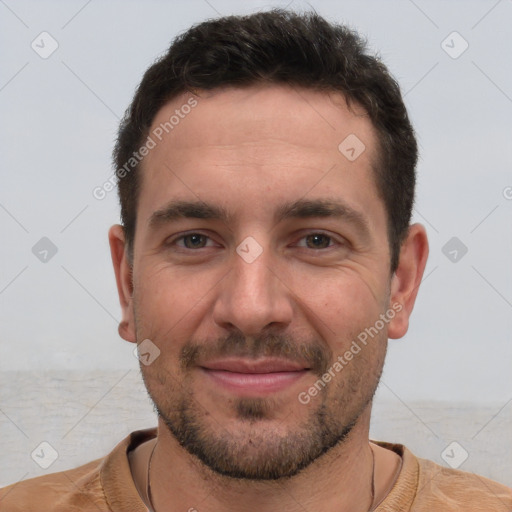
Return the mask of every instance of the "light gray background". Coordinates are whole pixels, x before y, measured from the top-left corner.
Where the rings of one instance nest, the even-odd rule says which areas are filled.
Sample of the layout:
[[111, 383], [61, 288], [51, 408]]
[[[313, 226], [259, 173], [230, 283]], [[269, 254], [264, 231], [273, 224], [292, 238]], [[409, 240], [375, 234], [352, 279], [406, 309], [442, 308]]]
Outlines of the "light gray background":
[[[512, 484], [512, 376], [512, 272], [511, 268], [512, 164], [512, 1], [310, 1], [235, 1], [229, 0], [145, 1], [0, 1], [0, 41], [3, 59], [0, 74], [1, 161], [0, 220], [2, 238], [0, 262], [0, 423], [1, 443], [0, 485], [52, 471], [66, 469], [106, 454], [128, 431], [154, 425], [156, 421], [140, 380], [132, 346], [116, 334], [120, 313], [107, 240], [108, 226], [119, 221], [116, 191], [98, 202], [91, 191], [111, 176], [110, 155], [118, 123], [145, 69], [167, 48], [174, 36], [196, 22], [220, 14], [247, 13], [273, 6], [307, 9], [310, 5], [331, 20], [345, 22], [365, 34], [401, 84], [421, 149], [415, 219], [427, 227], [431, 252], [408, 334], [401, 340], [392, 340], [372, 419], [372, 438], [405, 443], [418, 455], [446, 464], [441, 455], [448, 444], [456, 440], [455, 457], [469, 456], [460, 468]], [[48, 470], [40, 469], [29, 455], [43, 441], [49, 442], [60, 455]], [[45, 60], [30, 47], [45, 30], [60, 44], [57, 50]], [[35, 257], [31, 248], [44, 236], [56, 245], [58, 252], [45, 264]], [[453, 263], [441, 250], [455, 236], [469, 251]], [[459, 53], [463, 43], [455, 31], [470, 45], [457, 59], [445, 52]]]

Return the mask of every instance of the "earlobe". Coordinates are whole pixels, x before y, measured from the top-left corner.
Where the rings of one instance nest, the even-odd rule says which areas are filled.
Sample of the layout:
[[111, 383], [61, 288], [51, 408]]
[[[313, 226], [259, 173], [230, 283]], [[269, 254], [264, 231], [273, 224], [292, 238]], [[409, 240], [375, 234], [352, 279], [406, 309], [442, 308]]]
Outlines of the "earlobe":
[[127, 341], [136, 342], [136, 337], [133, 310], [133, 293], [132, 270], [127, 255], [124, 231], [122, 225], [113, 225], [109, 230], [109, 242], [111, 254], [116, 280], [119, 299], [121, 307], [122, 319], [119, 325], [118, 330], [120, 336]]
[[388, 338], [400, 338], [404, 336], [408, 330], [409, 318], [413, 310], [416, 298], [424, 272], [428, 256], [428, 240], [425, 229], [421, 224], [414, 224], [409, 227], [408, 234], [401, 247], [399, 264], [397, 269], [392, 278], [391, 284], [390, 305], [397, 313], [389, 325], [388, 330]]

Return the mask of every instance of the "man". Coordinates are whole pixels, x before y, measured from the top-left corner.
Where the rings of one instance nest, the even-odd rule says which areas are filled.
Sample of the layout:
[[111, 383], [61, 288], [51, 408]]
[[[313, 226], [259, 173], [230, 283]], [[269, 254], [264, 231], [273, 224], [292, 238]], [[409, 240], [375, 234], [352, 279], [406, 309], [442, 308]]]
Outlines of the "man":
[[127, 341], [138, 343], [143, 380], [158, 413], [158, 428], [134, 432], [107, 456], [78, 468], [22, 482], [1, 491], [1, 512], [39, 510], [156, 511], [353, 511], [512, 510], [512, 491], [501, 484], [417, 458], [403, 445], [368, 440], [371, 407], [384, 362], [388, 339], [405, 335], [427, 259], [429, 246], [423, 226], [409, 224], [414, 196], [417, 145], [398, 87], [382, 63], [368, 54], [359, 37], [344, 27], [332, 25], [315, 14], [302, 15], [276, 10], [245, 17], [228, 17], [202, 23], [177, 38], [166, 55], [147, 71], [121, 126], [114, 153], [123, 225], [111, 226], [109, 239], [123, 317], [118, 333]]

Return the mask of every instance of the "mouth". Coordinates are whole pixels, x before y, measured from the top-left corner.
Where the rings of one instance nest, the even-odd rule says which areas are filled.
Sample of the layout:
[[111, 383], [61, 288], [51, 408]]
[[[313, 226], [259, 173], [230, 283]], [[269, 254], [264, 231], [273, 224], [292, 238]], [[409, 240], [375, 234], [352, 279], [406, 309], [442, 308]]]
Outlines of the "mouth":
[[259, 360], [231, 359], [219, 360], [203, 364], [199, 368], [215, 386], [219, 386], [231, 392], [244, 395], [265, 394], [281, 391], [290, 386], [309, 373], [310, 368], [299, 363], [281, 359], [267, 358]]

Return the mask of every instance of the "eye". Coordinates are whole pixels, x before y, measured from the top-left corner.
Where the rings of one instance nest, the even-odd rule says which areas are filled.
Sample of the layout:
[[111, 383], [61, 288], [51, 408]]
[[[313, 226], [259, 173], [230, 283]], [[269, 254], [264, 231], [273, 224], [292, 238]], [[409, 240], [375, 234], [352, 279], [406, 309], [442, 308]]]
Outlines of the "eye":
[[[206, 247], [206, 241], [211, 239], [207, 236], [200, 233], [188, 233], [190, 234], [183, 235], [169, 242], [169, 245], [176, 245], [181, 248], [188, 249], [200, 249]], [[183, 240], [183, 245], [177, 243]]]
[[[214, 246], [213, 240], [208, 236], [198, 232], [191, 232], [175, 238], [166, 243], [167, 246], [174, 246], [180, 249], [188, 250], [201, 249]], [[344, 244], [336, 240], [331, 236], [321, 232], [313, 232], [302, 237], [296, 246], [307, 249], [320, 250], [329, 249], [337, 245], [342, 247]], [[211, 243], [208, 245], [208, 241]]]
[[301, 238], [301, 239], [306, 241], [305, 245], [299, 245], [299, 246], [308, 248], [313, 249], [326, 249], [334, 246], [329, 243], [333, 241], [333, 237], [323, 233], [318, 232], [316, 233], [311, 233]]

